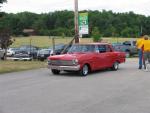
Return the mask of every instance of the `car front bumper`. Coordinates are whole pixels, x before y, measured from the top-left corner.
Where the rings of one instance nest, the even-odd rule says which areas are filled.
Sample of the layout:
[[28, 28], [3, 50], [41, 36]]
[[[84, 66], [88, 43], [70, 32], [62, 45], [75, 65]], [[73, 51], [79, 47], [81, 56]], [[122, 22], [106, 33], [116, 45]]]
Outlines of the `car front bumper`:
[[23, 61], [29, 61], [33, 59], [31, 58], [12, 58], [12, 60], [16, 60]]
[[49, 70], [50, 69], [54, 69], [62, 71], [64, 70], [69, 71], [79, 71], [80, 69], [80, 65], [74, 66], [58, 66], [52, 65], [48, 65]]

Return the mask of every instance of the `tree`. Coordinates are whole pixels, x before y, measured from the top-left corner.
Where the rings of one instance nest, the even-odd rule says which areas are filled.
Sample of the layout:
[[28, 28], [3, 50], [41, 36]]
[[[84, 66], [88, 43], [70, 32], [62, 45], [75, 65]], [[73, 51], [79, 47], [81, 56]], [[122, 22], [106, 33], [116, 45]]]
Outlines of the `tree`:
[[5, 2], [7, 2], [7, 0], [0, 0], [0, 8], [2, 3], [3, 4]]
[[[4, 4], [2, 3], [7, 2], [7, 0], [0, 0], [0, 7], [1, 9], [1, 4]], [[5, 14], [2, 12], [0, 12], [0, 18]]]
[[7, 0], [0, 0], [0, 3], [7, 2]]
[[122, 37], [131, 37], [133, 32], [132, 28], [129, 27], [125, 27], [127, 28], [123, 29], [121, 33]]
[[[9, 28], [11, 32], [12, 35], [18, 36], [23, 35], [23, 30], [26, 29], [34, 29], [37, 35], [49, 35], [62, 36], [62, 32], [63, 33], [67, 36], [73, 36], [74, 34], [74, 15], [73, 11], [69, 11], [65, 10], [63, 11], [58, 11], [46, 13], [38, 14], [28, 12], [24, 12], [15, 14], [11, 13], [7, 14], [8, 13], [3, 13], [3, 18], [0, 18], [0, 28]], [[92, 36], [92, 32], [96, 26], [99, 31], [100, 31], [101, 35], [101, 36], [108, 37], [122, 37], [120, 36], [127, 37], [139, 37], [139, 36], [141, 29], [141, 25], [142, 27], [142, 32], [145, 34], [150, 35], [150, 16], [147, 17], [143, 15], [134, 14], [133, 12], [121, 13], [114, 13], [111, 11], [107, 11], [103, 10], [102, 12], [98, 11], [86, 11], [89, 15], [89, 36]]]
[[97, 27], [94, 27], [93, 31], [92, 32], [93, 41], [96, 42], [102, 41], [101, 40], [101, 36], [99, 31]]
[[[8, 29], [0, 29], [0, 48], [5, 49], [5, 56], [7, 52], [7, 49], [13, 42], [10, 36], [10, 33]], [[7, 57], [3, 58], [6, 59], [6, 58]]]

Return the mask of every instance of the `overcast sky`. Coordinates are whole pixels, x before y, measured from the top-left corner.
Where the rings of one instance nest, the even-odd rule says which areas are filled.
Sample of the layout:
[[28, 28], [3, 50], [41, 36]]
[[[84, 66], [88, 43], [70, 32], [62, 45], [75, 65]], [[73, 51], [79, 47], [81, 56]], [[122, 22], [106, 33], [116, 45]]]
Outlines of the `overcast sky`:
[[[100, 10], [104, 9], [108, 11], [108, 10], [112, 10], [114, 12], [127, 12], [132, 11], [137, 14], [141, 14], [143, 15], [150, 16], [150, 0], [78, 0], [79, 4], [79, 10]], [[20, 12], [27, 11], [38, 13], [44, 13], [51, 12], [57, 10], [66, 10], [64, 9], [70, 10], [74, 10], [74, 0], [6, 0], [9, 1], [5, 4], [3, 4], [1, 10], [10, 13], [16, 13]]]

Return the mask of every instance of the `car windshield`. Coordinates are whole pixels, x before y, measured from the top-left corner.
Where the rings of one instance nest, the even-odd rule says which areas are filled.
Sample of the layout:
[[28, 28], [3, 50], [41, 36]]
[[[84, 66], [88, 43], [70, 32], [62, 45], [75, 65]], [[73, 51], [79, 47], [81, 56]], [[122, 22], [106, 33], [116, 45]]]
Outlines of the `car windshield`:
[[50, 54], [50, 51], [52, 51], [47, 49], [43, 49], [39, 51], [39, 54]]
[[93, 45], [74, 45], [69, 49], [68, 53], [81, 52], [94, 52], [95, 48], [95, 46]]
[[56, 50], [61, 49], [63, 49], [65, 45], [56, 45], [55, 48]]

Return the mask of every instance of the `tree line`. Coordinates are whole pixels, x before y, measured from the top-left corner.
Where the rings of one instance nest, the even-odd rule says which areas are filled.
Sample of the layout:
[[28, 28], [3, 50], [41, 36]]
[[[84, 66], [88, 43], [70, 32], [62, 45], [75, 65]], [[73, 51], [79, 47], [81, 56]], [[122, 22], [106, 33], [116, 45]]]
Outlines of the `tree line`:
[[[28, 12], [23, 12], [15, 14], [11, 13], [3, 13], [3, 15], [0, 19], [0, 28], [9, 28], [11, 32], [12, 35], [17, 36], [24, 35], [28, 35], [22, 31], [25, 29], [34, 29], [37, 35], [61, 36], [69, 36], [69, 37], [74, 35], [74, 12], [72, 11], [65, 10], [63, 11], [58, 11], [46, 13], [39, 14]], [[89, 11], [81, 11], [84, 12], [88, 12], [89, 18], [89, 33], [88, 37], [91, 37], [92, 32], [95, 27], [98, 28], [99, 31], [102, 37], [138, 37], [142, 34], [145, 34], [150, 35], [150, 16], [147, 17], [147, 16], [136, 14], [132, 12], [122, 13], [115, 13], [111, 11], [105, 11], [107, 10], [99, 11], [93, 11], [87, 10]]]

